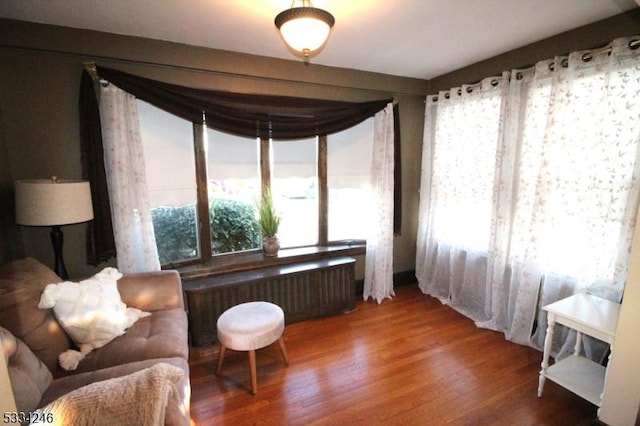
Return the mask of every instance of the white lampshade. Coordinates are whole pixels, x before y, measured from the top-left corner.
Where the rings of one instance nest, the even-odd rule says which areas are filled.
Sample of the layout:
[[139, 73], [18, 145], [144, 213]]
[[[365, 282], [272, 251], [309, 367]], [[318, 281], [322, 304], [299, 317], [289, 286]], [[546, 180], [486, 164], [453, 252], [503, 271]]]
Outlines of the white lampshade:
[[83, 222], [93, 219], [92, 201], [89, 182], [76, 180], [59, 180], [54, 177], [50, 180], [20, 180], [15, 182], [15, 196], [16, 222], [21, 225], [36, 226], [51, 226], [71, 224]]
[[275, 25], [280, 31], [283, 38], [288, 45], [294, 50], [301, 53], [306, 57], [310, 56], [310, 53], [322, 47], [328, 38], [335, 21], [334, 17], [328, 12], [324, 10], [312, 7], [309, 1], [303, 1], [303, 7], [293, 7], [278, 14], [275, 19]]

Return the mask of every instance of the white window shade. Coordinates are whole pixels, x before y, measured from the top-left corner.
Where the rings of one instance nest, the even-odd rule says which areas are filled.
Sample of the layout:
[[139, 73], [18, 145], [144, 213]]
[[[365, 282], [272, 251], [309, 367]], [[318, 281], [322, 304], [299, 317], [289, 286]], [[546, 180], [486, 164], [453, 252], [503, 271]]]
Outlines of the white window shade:
[[207, 128], [208, 142], [208, 176], [210, 180], [219, 181], [230, 179], [254, 179], [259, 178], [259, 149], [258, 140], [244, 137], [237, 136]]
[[142, 141], [144, 147], [147, 178], [151, 208], [166, 206], [178, 207], [196, 203], [196, 180], [195, 163], [193, 147], [193, 124], [187, 121], [144, 102], [138, 100], [138, 108]]
[[370, 172], [372, 156], [373, 128], [373, 117], [360, 124], [344, 131], [328, 136], [327, 163], [328, 184], [329, 188], [359, 188], [370, 184]]
[[371, 172], [373, 137], [373, 117], [360, 124], [344, 131], [328, 136], [327, 147], [327, 176], [329, 201], [328, 210], [328, 237], [329, 241], [366, 239], [371, 195]]
[[281, 223], [278, 235], [282, 247], [288, 247], [308, 245], [318, 243], [318, 190], [317, 167], [317, 138], [299, 140], [282, 142], [272, 142], [272, 168], [271, 189], [276, 207], [281, 217]]
[[317, 145], [316, 138], [309, 139], [290, 141], [272, 141], [272, 148], [274, 163], [278, 165], [273, 168], [273, 178], [313, 178], [317, 176]]

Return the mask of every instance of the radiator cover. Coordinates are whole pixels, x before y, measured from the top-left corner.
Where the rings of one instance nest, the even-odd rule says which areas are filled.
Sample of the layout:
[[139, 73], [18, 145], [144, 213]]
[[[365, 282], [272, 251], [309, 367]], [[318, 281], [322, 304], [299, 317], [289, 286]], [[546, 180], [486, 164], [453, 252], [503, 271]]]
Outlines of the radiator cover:
[[217, 341], [216, 323], [219, 316], [228, 308], [241, 303], [253, 301], [267, 301], [276, 304], [282, 308], [285, 314], [285, 322], [289, 323], [347, 312], [355, 308], [355, 259], [348, 257], [337, 258], [273, 267], [261, 268], [245, 271], [183, 280], [183, 286], [188, 313], [191, 345], [198, 346], [209, 344]]

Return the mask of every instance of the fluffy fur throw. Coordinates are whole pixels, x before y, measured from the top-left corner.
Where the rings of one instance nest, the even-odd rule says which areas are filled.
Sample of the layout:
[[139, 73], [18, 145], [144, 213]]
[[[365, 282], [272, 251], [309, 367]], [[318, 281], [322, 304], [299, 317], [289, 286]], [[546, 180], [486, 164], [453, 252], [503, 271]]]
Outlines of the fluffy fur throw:
[[126, 376], [93, 383], [75, 390], [61, 397], [39, 410], [45, 413], [52, 413], [55, 420], [64, 419], [64, 424], [73, 425], [161, 425], [165, 423], [165, 414], [168, 407], [179, 407], [181, 403], [178, 388], [184, 374], [180, 368], [164, 363], [160, 363], [151, 367]]
[[106, 268], [92, 277], [78, 283], [68, 281], [47, 285], [42, 294], [38, 307], [42, 309], [53, 308], [55, 316], [63, 328], [81, 351], [68, 350], [59, 355], [59, 362], [62, 368], [69, 370], [75, 369], [80, 361], [90, 352], [105, 345], [115, 338], [121, 335], [139, 319], [150, 314], [134, 308], [128, 308], [122, 301], [117, 286], [117, 281], [123, 276], [116, 268]]

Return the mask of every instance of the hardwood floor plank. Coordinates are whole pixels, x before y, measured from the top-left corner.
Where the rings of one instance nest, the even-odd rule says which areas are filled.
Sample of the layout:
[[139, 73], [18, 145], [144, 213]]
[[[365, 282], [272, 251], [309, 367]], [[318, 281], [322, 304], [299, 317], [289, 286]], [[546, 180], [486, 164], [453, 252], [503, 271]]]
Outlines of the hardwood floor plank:
[[257, 351], [258, 394], [251, 396], [247, 354], [227, 350], [222, 375], [215, 376], [218, 345], [191, 348], [190, 358], [192, 393], [191, 415], [194, 424], [247, 425], [333, 425], [337, 424], [396, 425], [590, 425], [596, 419], [596, 407], [550, 381], [546, 382], [543, 397], [537, 398], [537, 386], [542, 352], [506, 341], [501, 333], [476, 328], [473, 322], [433, 298], [423, 295], [415, 285], [396, 289], [396, 298], [381, 303], [358, 301], [356, 310], [348, 314], [287, 325], [284, 336], [290, 364], [285, 366], [278, 344]]

